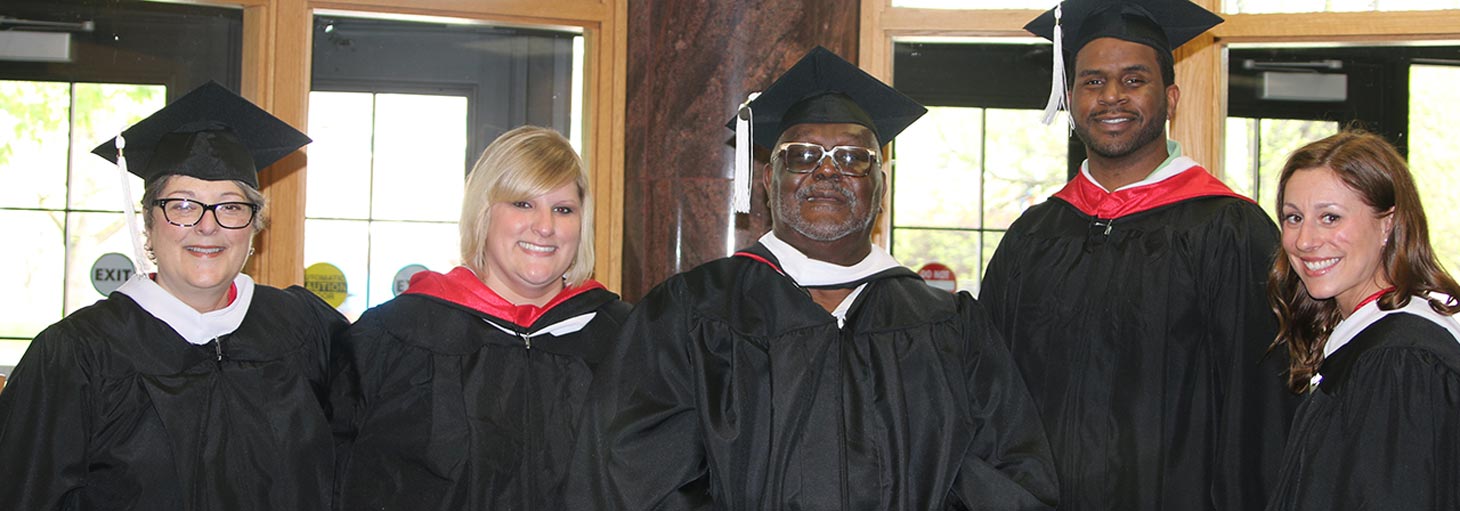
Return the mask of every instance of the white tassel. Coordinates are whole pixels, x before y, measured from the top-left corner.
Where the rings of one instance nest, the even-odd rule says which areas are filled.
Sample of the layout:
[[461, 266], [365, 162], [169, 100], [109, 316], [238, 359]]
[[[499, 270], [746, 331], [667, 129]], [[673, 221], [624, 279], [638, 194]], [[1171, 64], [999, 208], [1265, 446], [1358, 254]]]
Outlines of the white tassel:
[[759, 92], [751, 92], [745, 102], [740, 105], [737, 111], [735, 126], [735, 148], [733, 194], [733, 209], [735, 213], [750, 213], [750, 206], [752, 185], [751, 168], [754, 153], [753, 144], [753, 114], [749, 106], [752, 101], [759, 96]]
[[[1054, 8], [1055, 23], [1053, 34], [1053, 58], [1051, 91], [1043, 115], [1042, 123], [1046, 125], [1051, 124], [1061, 108], [1066, 108], [1068, 104], [1068, 91], [1066, 85], [1066, 72], [1064, 58], [1062, 16], [1062, 2]], [[1067, 117], [1068, 122], [1073, 126], [1072, 118]]]
[[117, 167], [119, 171], [124, 199], [124, 213], [135, 257], [134, 261], [135, 275], [144, 276], [150, 274], [150, 260], [146, 256], [144, 251], [141, 230], [138, 225], [136, 208], [130, 186], [129, 174], [125, 157], [125, 139], [120, 132], [116, 137], [115, 142], [117, 150]]

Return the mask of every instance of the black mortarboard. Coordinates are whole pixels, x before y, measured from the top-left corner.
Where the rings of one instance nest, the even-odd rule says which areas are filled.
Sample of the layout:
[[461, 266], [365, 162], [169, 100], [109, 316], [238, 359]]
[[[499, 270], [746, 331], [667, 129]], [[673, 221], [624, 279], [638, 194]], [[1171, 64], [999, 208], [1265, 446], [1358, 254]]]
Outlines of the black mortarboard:
[[1065, 78], [1067, 57], [1072, 60], [1086, 44], [1098, 38], [1110, 37], [1149, 46], [1169, 57], [1174, 49], [1223, 21], [1221, 17], [1188, 0], [1064, 0], [1023, 27], [1034, 34], [1054, 42], [1052, 83], [1049, 100], [1044, 112], [1044, 123], [1050, 123], [1058, 110], [1067, 103]]
[[[1063, 29], [1064, 50], [1072, 57], [1087, 43], [1098, 38], [1111, 37], [1146, 45], [1169, 54], [1176, 48], [1224, 21], [1221, 17], [1188, 0], [1066, 0], [1059, 5], [1062, 10], [1060, 24]], [[1043, 13], [1023, 28], [1043, 38], [1053, 40], [1056, 23], [1055, 9]]]
[[[238, 180], [258, 188], [257, 171], [275, 162], [311, 141], [308, 137], [291, 126], [222, 86], [210, 81], [123, 131], [128, 170], [142, 178], [149, 185], [166, 175], [185, 175], [205, 180]], [[91, 151], [114, 163], [118, 160], [115, 137]]]
[[[927, 112], [926, 108], [823, 47], [818, 46], [809, 52], [748, 104], [753, 120], [753, 143], [770, 149], [784, 130], [796, 124], [809, 123], [852, 123], [866, 126], [874, 132], [879, 144], [885, 144]], [[733, 129], [735, 119], [731, 118], [725, 127]]]
[[[734, 209], [738, 212], [749, 212], [749, 157], [752, 144], [771, 149], [785, 129], [798, 124], [852, 123], [867, 127], [873, 132], [879, 145], [887, 143], [928, 111], [925, 107], [823, 47], [816, 46], [761, 93], [753, 96], [725, 126], [737, 131]], [[736, 127], [737, 120], [748, 116], [751, 135], [744, 134], [745, 129]]]

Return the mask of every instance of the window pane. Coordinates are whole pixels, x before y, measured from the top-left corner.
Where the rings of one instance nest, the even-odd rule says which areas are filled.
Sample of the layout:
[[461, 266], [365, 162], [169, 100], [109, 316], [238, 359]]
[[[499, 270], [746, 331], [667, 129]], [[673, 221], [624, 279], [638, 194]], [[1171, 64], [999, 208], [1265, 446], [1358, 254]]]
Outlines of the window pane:
[[978, 228], [980, 223], [983, 108], [932, 107], [927, 114], [912, 125], [897, 138], [895, 148], [894, 196], [892, 202], [895, 212], [892, 217], [896, 226]]
[[[120, 211], [124, 206], [118, 168], [104, 159], [90, 153], [91, 149], [116, 136], [119, 132], [163, 107], [166, 103], [166, 88], [161, 86], [76, 83], [74, 90], [74, 120], [71, 141], [72, 169], [70, 183], [70, 208], [78, 209]], [[143, 190], [143, 180], [128, 173], [133, 201], [140, 201]]]
[[366, 308], [366, 291], [369, 274], [368, 263], [370, 241], [369, 222], [362, 221], [305, 219], [306, 240], [304, 252], [305, 267], [322, 262], [331, 264], [340, 269], [345, 276], [348, 290], [347, 298], [338, 310], [353, 322]]
[[369, 219], [372, 160], [373, 93], [310, 92], [309, 116], [311, 137], [315, 140], [306, 148], [310, 155], [306, 189], [310, 191], [306, 207], [306, 216], [313, 218], [336, 218]]
[[[0, 210], [0, 239], [24, 241], [12, 243], [0, 253], [0, 265], [10, 270], [0, 273], [0, 288], [9, 291], [0, 294], [0, 337], [29, 338], [62, 317], [63, 281], [65, 260], [63, 234], [64, 212], [6, 211]], [[0, 359], [0, 365], [13, 365], [15, 361]]]
[[397, 222], [372, 222], [371, 227], [371, 246], [369, 296], [369, 306], [374, 306], [389, 300], [394, 296], [392, 286], [395, 274], [407, 265], [418, 264], [438, 272], [445, 272], [459, 265], [459, 237], [457, 224], [432, 224]]
[[1460, 130], [1460, 105], [1454, 101], [1454, 83], [1460, 83], [1460, 67], [1450, 66], [1412, 65], [1410, 70], [1409, 161], [1429, 224], [1430, 239], [1444, 266], [1452, 275], [1460, 271], [1460, 236], [1455, 235], [1460, 229], [1460, 206], [1457, 206], [1456, 191], [1460, 189], [1460, 144], [1455, 143], [1455, 133]]
[[958, 290], [967, 290], [976, 295], [983, 269], [1002, 235], [998, 233], [985, 234], [979, 231], [948, 231], [906, 228], [899, 228], [894, 231], [894, 251], [899, 262], [915, 271], [927, 263], [936, 262], [949, 267], [955, 273]]
[[6, 141], [0, 148], [0, 191], [0, 207], [41, 208], [64, 208], [65, 202], [67, 115], [70, 102], [69, 86], [65, 83], [45, 82], [0, 81], [0, 138]]
[[1299, 12], [1344, 12], [1367, 11], [1400, 11], [1450, 9], [1460, 8], [1460, 0], [1225, 0], [1224, 13], [1276, 13]]
[[[1258, 191], [1254, 179], [1258, 171], [1252, 165], [1256, 160], [1255, 152], [1257, 145], [1257, 119], [1228, 117], [1226, 121], [1225, 135], [1225, 167], [1222, 172], [1222, 181], [1236, 192], [1255, 200]], [[1268, 204], [1259, 204], [1265, 207]]]
[[985, 199], [983, 227], [1005, 229], [1028, 207], [1044, 201], [1066, 183], [1066, 162], [1068, 155], [1068, 128], [1062, 117], [1049, 125], [1043, 125], [1040, 111], [992, 109], [987, 111], [987, 154], [984, 179]]
[[[74, 213], [68, 216], [68, 240], [65, 313], [69, 314], [105, 297], [97, 292], [91, 281], [90, 268], [103, 254], [115, 252], [132, 259], [136, 258], [124, 217], [122, 213]], [[138, 226], [142, 227], [140, 216]]]
[[377, 219], [443, 221], [454, 222], [459, 219], [460, 208], [466, 173], [466, 125], [467, 102], [465, 97], [391, 94], [376, 95], [374, 187], [373, 192], [373, 217]]
[[[1227, 125], [1227, 182], [1246, 186], [1233, 188], [1252, 198], [1275, 219], [1275, 206], [1278, 178], [1289, 155], [1302, 146], [1338, 132], [1338, 123], [1333, 121], [1317, 121], [1293, 119], [1253, 119], [1229, 118]], [[1239, 178], [1234, 176], [1245, 173], [1249, 177]], [[1252, 129], [1252, 123], [1256, 123], [1256, 130]], [[1251, 150], [1255, 144], [1256, 152]], [[1255, 172], [1256, 180], [1251, 177]], [[1256, 194], [1252, 189], [1255, 185]]]

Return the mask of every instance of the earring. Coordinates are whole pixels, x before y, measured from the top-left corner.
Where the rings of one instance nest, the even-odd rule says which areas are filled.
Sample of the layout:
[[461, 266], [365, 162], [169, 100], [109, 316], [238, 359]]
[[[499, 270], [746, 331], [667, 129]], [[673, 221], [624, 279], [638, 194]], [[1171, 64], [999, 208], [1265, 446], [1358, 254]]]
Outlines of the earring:
[[255, 251], [254, 247], [250, 246], [247, 255], [250, 256], [254, 255]]

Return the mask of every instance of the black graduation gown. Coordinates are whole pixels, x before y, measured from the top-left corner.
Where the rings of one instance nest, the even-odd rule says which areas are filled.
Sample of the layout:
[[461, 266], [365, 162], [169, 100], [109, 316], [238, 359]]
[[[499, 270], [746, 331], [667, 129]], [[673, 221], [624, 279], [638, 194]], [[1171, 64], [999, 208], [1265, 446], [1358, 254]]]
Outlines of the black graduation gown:
[[[596, 366], [608, 352], [630, 307], [609, 290], [591, 289], [558, 304], [525, 329], [497, 317], [431, 296], [407, 293], [366, 312], [351, 329], [335, 365], [334, 395], [339, 481], [337, 510], [561, 510], [562, 483], [575, 445], [576, 424]], [[532, 337], [530, 347], [523, 338], [484, 323], [491, 322], [522, 334], [595, 310], [599, 313], [578, 332]]]
[[[791, 279], [771, 265], [745, 257], [731, 257], [711, 262], [659, 284], [634, 310], [611, 361], [600, 371], [581, 438], [587, 443], [570, 476], [571, 509], [882, 510], [983, 509], [1049, 509], [1058, 492], [1047, 445], [1032, 403], [982, 309], [971, 296], [933, 289], [907, 269], [899, 267], [874, 276], [853, 305], [844, 328]], [[775, 258], [759, 244], [747, 251], [774, 263]]]
[[327, 406], [327, 367], [332, 338], [348, 325], [344, 317], [303, 288], [278, 289], [257, 285], [247, 315], [237, 330], [205, 345], [192, 345], [121, 292], [76, 312], [36, 336], [0, 397], [0, 508], [19, 510], [317, 510], [329, 506], [332, 456]]
[[1280, 482], [1268, 509], [1275, 511], [1320, 510], [1333, 511], [1356, 510], [1460, 510], [1460, 345], [1450, 333], [1429, 320], [1407, 313], [1393, 313], [1376, 321], [1326, 359], [1320, 369], [1321, 383], [1306, 395], [1296, 414], [1284, 459]]
[[979, 295], [1007, 343], [1043, 418], [1060, 475], [1062, 510], [1251, 510], [1263, 507], [1274, 477], [1295, 398], [1285, 390], [1286, 355], [1265, 353], [1275, 333], [1275, 320], [1265, 300], [1265, 277], [1278, 242], [1275, 226], [1255, 204], [1230, 196], [1201, 196], [1099, 222], [1058, 197], [1030, 208], [1012, 225], [991, 260]]

